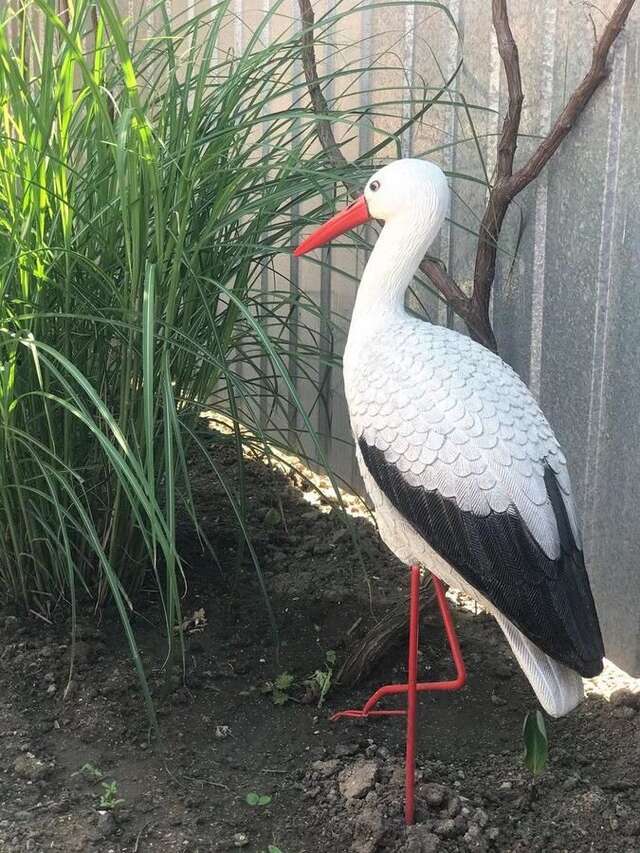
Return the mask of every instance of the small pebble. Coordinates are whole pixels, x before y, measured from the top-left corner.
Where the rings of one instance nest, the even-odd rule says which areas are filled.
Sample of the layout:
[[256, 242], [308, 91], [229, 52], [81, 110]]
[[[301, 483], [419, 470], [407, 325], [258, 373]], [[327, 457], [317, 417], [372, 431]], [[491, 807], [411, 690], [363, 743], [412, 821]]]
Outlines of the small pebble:
[[619, 705], [614, 707], [612, 712], [613, 716], [619, 719], [628, 720], [632, 719], [637, 715], [637, 710], [633, 707], [626, 705]]
[[18, 621], [17, 617], [13, 616], [6, 616], [3, 623], [4, 630], [7, 635], [12, 635], [16, 633], [18, 628]]
[[627, 688], [622, 688], [613, 692], [610, 697], [610, 704], [615, 707], [624, 706], [640, 711], [640, 691], [633, 691]]
[[378, 778], [379, 772], [379, 767], [376, 761], [361, 761], [350, 767], [345, 769], [340, 775], [340, 780], [339, 785], [341, 793], [345, 799], [357, 799], [362, 797], [369, 792], [374, 785]]
[[461, 809], [461, 801], [459, 796], [453, 796], [449, 801], [447, 808], [447, 816], [451, 818], [455, 818], [459, 813]]
[[479, 825], [482, 828], [486, 827], [488, 820], [488, 816], [486, 811], [481, 808], [476, 808], [474, 815], [474, 819]]
[[117, 828], [117, 825], [113, 813], [110, 811], [98, 811], [97, 828], [98, 832], [101, 837], [106, 838], [113, 834]]
[[453, 819], [447, 817], [447, 819], [439, 821], [435, 824], [434, 831], [437, 835], [443, 838], [453, 838], [458, 834], [458, 830]]
[[24, 754], [17, 757], [14, 763], [14, 771], [17, 776], [32, 782], [41, 780], [47, 775], [48, 769], [47, 765], [40, 759], [30, 752]]
[[448, 796], [448, 792], [446, 787], [437, 783], [426, 783], [420, 787], [419, 793], [429, 806], [434, 807], [439, 807], [444, 804]]

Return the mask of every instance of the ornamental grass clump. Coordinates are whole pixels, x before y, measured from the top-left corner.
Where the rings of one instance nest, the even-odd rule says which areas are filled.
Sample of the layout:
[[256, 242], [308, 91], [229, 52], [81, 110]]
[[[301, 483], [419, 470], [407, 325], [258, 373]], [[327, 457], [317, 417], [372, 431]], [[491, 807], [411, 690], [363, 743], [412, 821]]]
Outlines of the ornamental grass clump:
[[[0, 550], [0, 601], [14, 601], [47, 618], [69, 606], [75, 627], [79, 607], [95, 608], [112, 601], [120, 615], [142, 683], [146, 684], [129, 617], [133, 599], [146, 577], [156, 578], [170, 652], [179, 634], [183, 567], [175, 540], [178, 519], [189, 519], [204, 548], [216, 549], [201, 531], [189, 487], [188, 455], [201, 452], [236, 515], [239, 540], [263, 582], [247, 528], [242, 488], [229, 484], [202, 436], [201, 411], [213, 405], [232, 425], [224, 440], [235, 449], [240, 467], [245, 443], [310, 449], [323, 464], [322, 448], [290, 374], [313, 385], [326, 367], [326, 353], [319, 359], [315, 329], [330, 327], [313, 302], [290, 285], [288, 260], [276, 266], [275, 260], [309, 216], [333, 200], [333, 186], [344, 176], [339, 166], [330, 168], [316, 141], [317, 116], [307, 109], [302, 32], [291, 21], [275, 39], [266, 36], [281, 7], [277, 3], [252, 32], [245, 28], [242, 53], [230, 49], [229, 28], [235, 26], [227, 0], [171, 21], [165, 3], [146, 4], [139, 20], [124, 20], [115, 0], [78, 0], [63, 9], [52, 0], [5, 4], [0, 15]], [[349, 128], [359, 116], [357, 108], [337, 113], [328, 108], [322, 119]], [[337, 86], [357, 86], [363, 69], [342, 67], [334, 73]], [[345, 14], [336, 9], [316, 29], [317, 40]], [[292, 317], [299, 334], [291, 348]]]
[[[314, 434], [288, 376], [287, 321], [294, 310], [299, 324], [318, 309], [273, 272], [282, 287], [260, 288], [263, 272], [302, 222], [300, 203], [334, 184], [336, 171], [321, 169], [314, 142], [314, 119], [296, 102], [305, 96], [299, 68], [300, 38], [292, 29], [265, 47], [261, 39], [268, 15], [238, 57], [219, 47], [228, 19], [227, 4], [173, 23], [160, 3], [135, 22], [123, 21], [113, 0], [81, 0], [59, 15], [52, 0], [35, 0], [30, 6], [4, 7], [0, 28], [0, 554], [0, 594], [48, 617], [61, 602], [69, 605], [76, 617], [78, 602], [115, 602], [141, 671], [129, 622], [130, 601], [150, 571], [156, 575], [170, 642], [179, 623], [180, 557], [176, 547], [176, 517], [188, 515], [198, 531], [186, 464], [187, 451], [199, 447], [211, 463], [211, 478], [222, 477], [198, 432], [199, 413], [213, 402], [235, 425], [228, 439], [239, 453], [244, 440], [294, 441], [291, 428], [276, 429], [276, 412], [294, 406], [306, 436]], [[312, 381], [318, 369], [309, 347], [298, 346], [296, 369]], [[228, 497], [244, 536], [242, 496], [228, 487]]]

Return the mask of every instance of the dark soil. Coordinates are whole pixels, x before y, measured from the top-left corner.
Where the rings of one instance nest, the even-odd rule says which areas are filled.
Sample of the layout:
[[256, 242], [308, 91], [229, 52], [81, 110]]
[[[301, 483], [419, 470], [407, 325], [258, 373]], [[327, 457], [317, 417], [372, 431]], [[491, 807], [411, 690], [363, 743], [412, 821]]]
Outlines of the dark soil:
[[[267, 851], [270, 845], [283, 853], [473, 851], [640, 851], [640, 704], [636, 695], [622, 692], [611, 703], [595, 693], [570, 717], [548, 723], [551, 744], [550, 765], [534, 784], [522, 763], [521, 729], [524, 713], [536, 703], [492, 618], [453, 608], [469, 673], [468, 686], [458, 694], [422, 695], [418, 751], [417, 825], [407, 832], [402, 821], [404, 728], [401, 717], [330, 723], [332, 711], [357, 706], [380, 684], [404, 679], [403, 647], [395, 648], [358, 689], [332, 686], [322, 707], [317, 707], [318, 680], [304, 683], [316, 670], [327, 671], [327, 651], [336, 651], [339, 665], [347, 650], [385, 611], [405, 596], [406, 572], [378, 542], [374, 529], [363, 517], [355, 519], [368, 582], [338, 513], [303, 500], [300, 480], [252, 461], [247, 467], [252, 533], [263, 566], [281, 638], [278, 660], [266, 611], [249, 563], [239, 573], [232, 516], [225, 510], [222, 492], [206, 472], [193, 470], [193, 487], [221, 565], [204, 556], [185, 527], [183, 549], [189, 565], [184, 613], [197, 616], [187, 630], [186, 681], [175, 667], [168, 685], [162, 670], [167, 645], [153, 592], [138, 604], [135, 626], [159, 710], [163, 744], [151, 742], [135, 675], [116, 618], [107, 614], [98, 628], [90, 621], [80, 624], [76, 673], [65, 699], [69, 648], [69, 622], [50, 626], [35, 618], [0, 616], [0, 852], [45, 851]], [[423, 630], [421, 669], [426, 678], [446, 677], [452, 670], [435, 620]], [[296, 677], [284, 705], [264, 687], [285, 672]], [[123, 801], [104, 809], [104, 784], [115, 782], [110, 799]], [[221, 452], [219, 461], [233, 473], [233, 458]], [[263, 796], [263, 805], [248, 805], [247, 794]]]

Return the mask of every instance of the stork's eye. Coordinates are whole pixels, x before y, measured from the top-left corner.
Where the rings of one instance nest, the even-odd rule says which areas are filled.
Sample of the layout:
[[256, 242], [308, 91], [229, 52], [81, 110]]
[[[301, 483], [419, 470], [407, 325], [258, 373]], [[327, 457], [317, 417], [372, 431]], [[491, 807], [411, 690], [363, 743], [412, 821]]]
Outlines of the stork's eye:
[[369, 185], [369, 190], [373, 192], [376, 192], [379, 188], [381, 183], [377, 180], [373, 180]]

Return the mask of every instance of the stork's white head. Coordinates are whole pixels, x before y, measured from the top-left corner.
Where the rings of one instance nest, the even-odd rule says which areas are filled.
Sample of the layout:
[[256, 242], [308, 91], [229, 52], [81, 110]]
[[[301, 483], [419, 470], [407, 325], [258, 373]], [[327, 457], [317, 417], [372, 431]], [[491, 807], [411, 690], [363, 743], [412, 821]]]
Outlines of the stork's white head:
[[387, 222], [398, 216], [404, 216], [418, 213], [417, 208], [426, 208], [435, 212], [447, 211], [449, 200], [449, 188], [444, 174], [440, 168], [432, 162], [408, 158], [394, 161], [377, 171], [370, 179], [365, 188], [364, 195], [370, 216]]
[[407, 158], [395, 161], [378, 170], [368, 181], [363, 195], [351, 205], [321, 226], [300, 244], [294, 254], [299, 256], [325, 244], [346, 231], [364, 223], [370, 219], [379, 219], [388, 224], [395, 220], [418, 221], [435, 234], [441, 226], [449, 206], [449, 188], [444, 174], [440, 168], [433, 163], [416, 159]]

